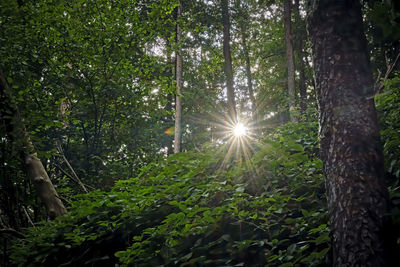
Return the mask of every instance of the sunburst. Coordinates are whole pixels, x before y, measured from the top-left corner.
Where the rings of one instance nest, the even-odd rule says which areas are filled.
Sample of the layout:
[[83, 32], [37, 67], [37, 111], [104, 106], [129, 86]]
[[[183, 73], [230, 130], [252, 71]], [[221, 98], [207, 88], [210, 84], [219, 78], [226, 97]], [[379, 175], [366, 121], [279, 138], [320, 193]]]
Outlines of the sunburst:
[[242, 123], [238, 122], [240, 123], [238, 123], [233, 127], [233, 131], [232, 132], [235, 137], [239, 138], [246, 135], [248, 130], [246, 126]]

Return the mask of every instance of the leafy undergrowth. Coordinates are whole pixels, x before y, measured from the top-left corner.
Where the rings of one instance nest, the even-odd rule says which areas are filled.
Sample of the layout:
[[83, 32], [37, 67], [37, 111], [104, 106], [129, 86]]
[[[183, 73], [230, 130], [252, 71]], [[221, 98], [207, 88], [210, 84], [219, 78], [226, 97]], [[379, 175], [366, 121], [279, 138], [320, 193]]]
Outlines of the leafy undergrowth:
[[379, 121], [382, 129], [381, 132], [381, 136], [383, 140], [383, 144], [385, 156], [385, 161], [387, 172], [391, 174], [398, 179], [400, 176], [400, 73], [397, 73], [393, 79], [386, 80], [385, 84], [384, 93], [377, 95], [375, 100], [377, 107]]
[[329, 249], [329, 234], [322, 173], [322, 164], [315, 154], [317, 143], [316, 124], [298, 123], [280, 127], [262, 142], [252, 144], [254, 150], [250, 160], [238, 159], [225, 162], [226, 150], [208, 147], [201, 153], [190, 152], [177, 154], [151, 164], [143, 168], [139, 177], [117, 182], [110, 192], [94, 191], [86, 195], [77, 196], [69, 209], [69, 215], [52, 222], [44, 222], [39, 226], [29, 229], [27, 237], [14, 245], [12, 259], [15, 264], [31, 266], [112, 266], [116, 264], [120, 266], [309, 266], [327, 264], [326, 256]]
[[384, 92], [376, 96], [375, 101], [377, 109], [378, 117], [381, 128], [381, 135], [385, 160], [385, 166], [387, 182], [389, 190], [391, 202], [391, 209], [390, 214], [395, 230], [390, 233], [397, 238], [398, 250], [400, 243], [400, 72], [397, 72], [392, 79], [385, 80]]

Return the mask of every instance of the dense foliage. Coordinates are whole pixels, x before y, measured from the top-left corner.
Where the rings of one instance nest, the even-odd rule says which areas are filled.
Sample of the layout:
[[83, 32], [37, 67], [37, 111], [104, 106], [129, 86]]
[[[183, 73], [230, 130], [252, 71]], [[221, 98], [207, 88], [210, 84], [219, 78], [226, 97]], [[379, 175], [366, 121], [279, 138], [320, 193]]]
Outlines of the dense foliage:
[[381, 135], [384, 142], [384, 149], [387, 171], [398, 179], [400, 176], [400, 162], [399, 158], [400, 152], [400, 137], [399, 133], [400, 125], [400, 77], [398, 73], [394, 78], [386, 81], [384, 92], [376, 97], [376, 101], [380, 123], [382, 128]]
[[[221, 9], [219, 0], [181, 0], [182, 16], [177, 20], [178, 0], [51, 0], [2, 0], [0, 4], [0, 76], [5, 78], [11, 90], [10, 101], [16, 108], [36, 151], [68, 211], [67, 215], [50, 222], [33, 182], [26, 174], [21, 154], [21, 140], [15, 140], [3, 112], [5, 99], [0, 98], [0, 266], [111, 266], [115, 264], [126, 266], [304, 266], [331, 265], [331, 244], [318, 137], [318, 115], [311, 58], [311, 45], [306, 36], [306, 1], [292, 0], [292, 33], [296, 74], [296, 116], [299, 123], [287, 123], [289, 118], [283, 13], [283, 0], [229, 0], [231, 48], [236, 100], [239, 117], [250, 126], [251, 136], [232, 138], [232, 128], [227, 117]], [[363, 2], [364, 26], [377, 87], [375, 98], [385, 158], [385, 169], [390, 196], [392, 226], [386, 230], [397, 242], [397, 250], [400, 244], [400, 6], [396, 1], [368, 0]], [[182, 107], [182, 153], [171, 155], [173, 150], [175, 92], [175, 58], [178, 48], [182, 49], [183, 60]], [[176, 24], [182, 28], [182, 42], [176, 42]]]
[[152, 163], [142, 169], [139, 177], [117, 182], [110, 192], [94, 191], [86, 195], [77, 196], [70, 209], [69, 215], [52, 222], [44, 222], [39, 226], [30, 229], [27, 238], [14, 245], [12, 258], [16, 264], [35, 266], [73, 265], [96, 264], [94, 265], [117, 263], [130, 266], [190, 266], [200, 263], [206, 265], [257, 266], [264, 262], [274, 265], [290, 266], [297, 264], [312, 266], [322, 264], [329, 249], [329, 234], [320, 161], [315, 154], [317, 144], [315, 123], [293, 124], [279, 128], [260, 143], [254, 143], [255, 152], [247, 162], [239, 158], [222, 165], [225, 154], [224, 147], [216, 148], [209, 144], [203, 151], [177, 154]]
[[384, 92], [376, 97], [376, 102], [378, 114], [378, 118], [380, 122], [383, 147], [385, 159], [385, 166], [387, 181], [390, 190], [392, 207], [391, 214], [394, 223], [397, 227], [394, 228], [394, 234], [397, 239], [397, 244], [400, 244], [400, 179], [400, 117], [400, 78], [397, 73], [393, 78], [386, 81]]

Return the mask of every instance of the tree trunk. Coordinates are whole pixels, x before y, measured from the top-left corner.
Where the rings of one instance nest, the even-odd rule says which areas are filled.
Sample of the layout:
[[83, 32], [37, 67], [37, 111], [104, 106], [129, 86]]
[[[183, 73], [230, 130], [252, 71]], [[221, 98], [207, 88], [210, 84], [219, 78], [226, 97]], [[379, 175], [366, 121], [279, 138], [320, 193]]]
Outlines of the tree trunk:
[[363, 30], [360, 1], [356, 0], [339, 1], [335, 0], [313, 0], [310, 4], [308, 28], [312, 44], [313, 58], [313, 64], [315, 71], [317, 96], [320, 110], [320, 124], [321, 156], [324, 163], [323, 171], [326, 177], [326, 185], [329, 211], [333, 241], [333, 266], [386, 266], [384, 238], [383, 233], [385, 221], [384, 217], [388, 204], [388, 194], [384, 180], [383, 157], [373, 97], [373, 79], [366, 48], [366, 40]]
[[[167, 101], [167, 102], [164, 108], [169, 114], [165, 116], [164, 122], [166, 125], [166, 131], [171, 128], [175, 127], [172, 127], [172, 123], [175, 123], [174, 112], [174, 98], [175, 94], [173, 93], [167, 93], [166, 97]], [[166, 75], [172, 79], [173, 80], [175, 80], [176, 64], [175, 65], [176, 57], [174, 60], [172, 57], [171, 52], [173, 48], [172, 47], [170, 43], [168, 38], [166, 38], [166, 56], [167, 68]], [[174, 138], [176, 137], [171, 137], [171, 139], [169, 134], [167, 134], [166, 143], [162, 145], [167, 148], [167, 154], [168, 156], [173, 154], [174, 152]]]
[[249, 49], [247, 41], [247, 29], [245, 24], [246, 22], [242, 20], [240, 23], [241, 35], [243, 49], [244, 57], [245, 57], [246, 71], [247, 83], [249, 96], [251, 103], [252, 112], [252, 116], [254, 121], [257, 122], [257, 105], [256, 100], [254, 95], [252, 77], [251, 69], [251, 65], [249, 53]]
[[[56, 217], [64, 215], [67, 212], [56, 191], [42, 163], [35, 153], [28, 153], [24, 155], [26, 168], [28, 175], [33, 181], [36, 187], [37, 192], [41, 200], [44, 204], [48, 215], [50, 219], [55, 219]], [[31, 145], [29, 137], [26, 144]]]
[[230, 28], [229, 5], [229, 0], [221, 0], [222, 21], [223, 27], [223, 45], [224, 61], [225, 59], [224, 66], [224, 70], [226, 78], [228, 107], [230, 119], [235, 123], [237, 122], [237, 116], [235, 99], [233, 78], [232, 61], [230, 47]]
[[[173, 105], [174, 101], [174, 94], [172, 94], [168, 93], [166, 97], [167, 97], [167, 103], [165, 107], [166, 110], [172, 113], [166, 117], [167, 129], [169, 129], [173, 126], [171, 126], [174, 121], [173, 111], [174, 109]], [[168, 155], [172, 155], [174, 152], [174, 148], [173, 150], [174, 144], [174, 139], [170, 138], [168, 138], [166, 145], [167, 149], [167, 153]], [[170, 135], [167, 136], [170, 137]]]
[[0, 89], [2, 109], [1, 110], [1, 115], [5, 121], [7, 119], [7, 133], [17, 142], [22, 142], [20, 146], [22, 159], [25, 165], [28, 176], [33, 180], [39, 197], [45, 206], [49, 218], [54, 219], [59, 216], [63, 215], [67, 212], [54, 187], [42, 163], [35, 152], [33, 145], [26, 130], [22, 120], [16, 107], [12, 102], [11, 93], [4, 75], [0, 71]]
[[284, 22], [285, 34], [286, 56], [287, 69], [288, 79], [288, 86], [289, 104], [290, 120], [293, 122], [297, 121], [295, 114], [296, 104], [295, 80], [295, 73], [294, 62], [292, 37], [291, 20], [291, 0], [284, 0]]
[[[306, 87], [305, 66], [304, 62], [303, 41], [303, 31], [297, 30], [296, 34], [298, 43], [297, 44], [297, 52], [299, 60], [299, 64], [298, 68], [300, 76], [299, 78], [300, 108], [300, 112], [303, 116], [306, 112], [307, 108], [307, 102], [306, 104], [307, 96]], [[299, 5], [299, 0], [295, 0], [294, 10], [298, 27], [303, 27], [303, 23], [301, 23], [301, 18], [299, 9], [300, 3]]]
[[179, 5], [177, 9], [177, 20], [178, 22], [176, 28], [176, 32], [177, 36], [176, 37], [178, 48], [176, 55], [176, 97], [175, 110], [176, 108], [175, 117], [175, 130], [174, 135], [175, 133], [174, 144], [174, 153], [179, 153], [181, 150], [181, 127], [182, 107], [181, 98], [182, 76], [182, 60], [181, 37], [181, 28], [179, 24], [179, 20], [181, 16], [182, 12], [182, 6], [180, 0], [178, 2]]
[[307, 108], [307, 95], [306, 84], [305, 67], [303, 59], [304, 58], [303, 45], [303, 41], [301, 37], [299, 39], [298, 49], [299, 63], [299, 74], [300, 72], [299, 83], [300, 103], [300, 112], [303, 116], [306, 112]]

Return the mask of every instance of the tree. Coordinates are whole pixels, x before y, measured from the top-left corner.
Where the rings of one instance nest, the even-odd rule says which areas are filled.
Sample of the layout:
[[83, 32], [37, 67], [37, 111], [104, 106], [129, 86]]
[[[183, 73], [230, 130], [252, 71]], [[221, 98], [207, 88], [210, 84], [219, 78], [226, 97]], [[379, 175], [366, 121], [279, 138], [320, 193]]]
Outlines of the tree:
[[295, 73], [293, 49], [292, 31], [291, 18], [291, 0], [285, 0], [284, 5], [284, 19], [285, 37], [286, 53], [286, 57], [288, 80], [289, 107], [290, 117], [291, 121], [297, 121], [294, 114], [294, 110], [296, 109], [296, 102], [295, 79]]
[[309, 4], [309, 11], [308, 28], [312, 45], [313, 59], [316, 81], [316, 89], [320, 112], [320, 136], [321, 156], [324, 163], [323, 171], [326, 177], [326, 185], [330, 220], [333, 239], [333, 266], [382, 266], [386, 264], [383, 233], [385, 221], [384, 215], [387, 210], [387, 202], [388, 194], [384, 180], [383, 157], [373, 97], [373, 79], [366, 48], [366, 40], [363, 30], [360, 1], [356, 0], [349, 1], [315, 0]]
[[5, 77], [0, 70], [0, 102], [2, 107], [0, 115], [2, 120], [6, 123], [9, 139], [17, 143], [20, 151], [21, 159], [24, 163], [28, 175], [33, 181], [36, 187], [37, 193], [46, 208], [47, 214], [50, 219], [55, 219], [56, 217], [64, 215], [67, 211], [57, 193], [42, 163], [38, 157], [30, 138], [26, 130], [22, 119], [20, 116], [17, 108], [12, 106], [12, 97], [11, 92]]
[[237, 3], [239, 11], [238, 13], [240, 31], [242, 50], [243, 48], [243, 54], [245, 62], [245, 66], [247, 83], [248, 94], [250, 99], [251, 105], [252, 116], [254, 121], [258, 121], [257, 110], [257, 104], [256, 99], [254, 93], [253, 84], [253, 80], [251, 71], [250, 48], [248, 43], [249, 35], [247, 27], [247, 24], [249, 20], [249, 16], [246, 12], [246, 6], [242, 6], [241, 0]]
[[230, 118], [233, 122], [237, 122], [237, 115], [235, 97], [234, 90], [232, 63], [230, 44], [230, 27], [229, 4], [229, 0], [221, 0], [222, 21], [223, 27], [223, 49], [225, 62], [224, 63], [224, 69], [226, 78], [227, 94], [229, 113]]
[[181, 17], [182, 10], [182, 6], [180, 0], [178, 0], [177, 15], [176, 36], [178, 47], [176, 54], [176, 98], [175, 107], [176, 111], [175, 116], [175, 128], [174, 149], [174, 153], [179, 153], [181, 144], [181, 129], [182, 107], [181, 99], [182, 77], [182, 51], [180, 42], [182, 38], [181, 29], [179, 20]]
[[305, 28], [300, 14], [300, 5], [299, 0], [295, 0], [294, 10], [296, 21], [296, 28], [297, 26], [296, 35], [296, 40], [297, 42], [296, 47], [298, 58], [299, 83], [300, 105], [300, 111], [303, 116], [306, 112], [307, 106], [307, 101], [306, 103], [307, 98], [306, 83], [305, 66], [304, 62], [303, 39], [306, 33], [301, 29]]
[[[164, 129], [173, 126], [161, 119], [173, 113], [162, 108], [166, 101], [164, 97], [167, 91], [172, 94], [174, 88], [171, 76], [166, 73], [166, 69], [170, 70], [172, 64], [165, 64], [165, 60], [153, 52], [160, 38], [170, 37], [175, 32], [173, 14], [176, 5], [175, 1], [165, 1], [159, 5], [140, 0], [133, 5], [131, 1], [91, 1], [84, 4], [72, 4], [67, 1], [48, 2], [44, 1], [11, 1], [1, 2], [0, 17], [3, 22], [0, 34], [0, 67], [12, 88], [15, 104], [25, 122], [26, 131], [35, 147], [37, 158], [41, 159], [60, 197], [68, 201], [75, 194], [81, 191], [71, 179], [71, 169], [65, 169], [66, 164], [53, 145], [58, 141], [66, 158], [82, 182], [90, 188], [107, 188], [117, 179], [131, 177], [142, 167], [162, 154], [160, 150], [167, 141], [171, 144], [171, 136], [164, 135]], [[14, 144], [3, 138], [1, 144], [5, 146], [0, 157], [4, 160], [0, 177], [1, 188], [8, 191], [0, 199], [0, 208], [9, 220], [9, 227], [16, 229], [27, 226], [29, 217], [35, 222], [47, 217], [46, 212], [34, 191], [34, 180], [26, 179], [24, 163], [14, 149]], [[65, 101], [70, 104], [65, 116], [59, 116], [60, 104]], [[1, 135], [5, 133], [4, 127], [0, 127]]]

